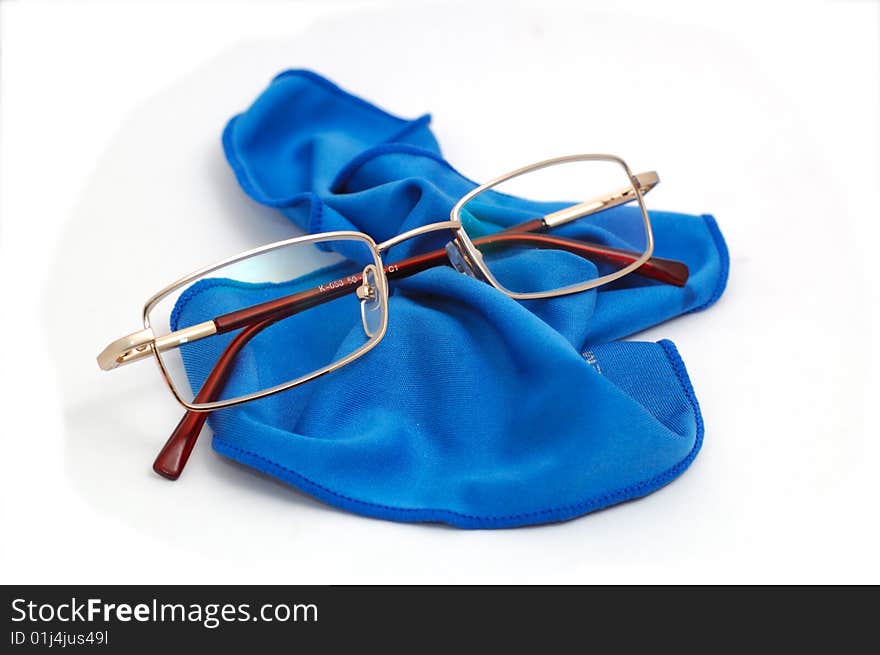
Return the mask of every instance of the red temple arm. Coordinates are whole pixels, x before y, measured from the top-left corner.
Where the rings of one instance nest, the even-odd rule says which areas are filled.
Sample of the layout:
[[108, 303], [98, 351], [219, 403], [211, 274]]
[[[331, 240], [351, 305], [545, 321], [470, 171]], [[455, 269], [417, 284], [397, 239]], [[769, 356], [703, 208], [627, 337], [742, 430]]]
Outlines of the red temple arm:
[[[220, 316], [214, 319], [218, 335], [245, 327], [229, 344], [208, 375], [195, 400], [198, 404], [212, 402], [217, 399], [232, 369], [235, 358], [244, 346], [257, 334], [279, 320], [309, 308], [353, 292], [361, 283], [363, 276], [359, 273], [330, 283]], [[526, 244], [533, 247], [563, 250], [588, 258], [600, 259], [608, 263], [624, 265], [637, 261], [639, 254], [598, 244], [535, 232], [543, 228], [542, 220], [537, 219], [473, 241], [478, 246], [496, 243]], [[187, 411], [155, 460], [153, 468], [158, 474], [175, 481], [182, 472], [207, 418], [207, 412]], [[652, 258], [635, 271], [639, 275], [682, 287], [688, 279], [688, 268], [684, 263], [661, 258]], [[439, 265], [448, 265], [449, 261], [445, 250], [438, 250], [385, 266], [384, 270], [388, 279], [400, 279]]]
[[[350, 293], [361, 284], [361, 274], [359, 273], [317, 287], [225, 314], [214, 319], [218, 334], [235, 330], [265, 319], [285, 317]], [[607, 263], [623, 266], [636, 262], [640, 255], [633, 252], [569, 238], [525, 231], [531, 222], [514, 228], [510, 231], [499, 232], [473, 241], [478, 246], [505, 243], [513, 245], [526, 245], [536, 248], [563, 250], [590, 259], [599, 259]], [[675, 286], [684, 286], [690, 273], [683, 262], [655, 257], [648, 260], [633, 273]], [[388, 279], [400, 279], [439, 265], [449, 265], [446, 250], [439, 250], [413, 257], [384, 267]]]
[[[153, 471], [170, 480], [176, 480], [182, 472], [208, 416], [207, 412], [187, 411], [161, 450], [153, 464]], [[234, 359], [245, 345], [255, 336], [275, 322], [268, 320], [253, 325], [244, 330], [231, 341], [215, 364], [195, 399], [197, 403], [213, 402], [217, 399], [233, 368]]]
[[[508, 243], [512, 245], [524, 244], [534, 248], [562, 250], [590, 259], [599, 259], [607, 263], [618, 265], [622, 268], [636, 261], [639, 255], [629, 251], [547, 234], [499, 232], [490, 236], [474, 240], [475, 245], [481, 246]], [[685, 263], [674, 260], [651, 257], [632, 273], [676, 286], [685, 286], [689, 275], [689, 269]]]

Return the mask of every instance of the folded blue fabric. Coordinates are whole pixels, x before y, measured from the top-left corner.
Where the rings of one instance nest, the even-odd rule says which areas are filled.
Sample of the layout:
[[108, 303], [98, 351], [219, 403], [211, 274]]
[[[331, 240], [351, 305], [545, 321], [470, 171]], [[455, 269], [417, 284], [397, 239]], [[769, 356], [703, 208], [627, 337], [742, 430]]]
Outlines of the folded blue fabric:
[[[683, 364], [671, 342], [647, 343], [612, 341], [677, 315], [710, 306], [724, 290], [729, 265], [724, 242], [712, 217], [652, 211], [657, 256], [683, 260], [692, 273], [684, 289], [631, 276], [599, 290], [522, 304], [448, 267], [438, 267], [392, 284], [388, 334], [375, 350], [339, 371], [282, 394], [211, 415], [216, 451], [277, 477], [329, 503], [362, 514], [404, 521], [441, 521], [463, 527], [504, 527], [562, 520], [648, 493], [678, 476], [699, 452], [703, 421]], [[354, 228], [382, 240], [418, 225], [445, 219], [455, 201], [474, 185], [443, 159], [426, 116], [412, 121], [396, 118], [305, 70], [281, 73], [247, 111], [231, 120], [222, 136], [226, 154], [243, 189], [257, 201], [277, 208], [309, 232]], [[216, 308], [254, 301], [260, 289], [218, 281], [182, 298], [174, 315], [179, 326], [216, 316]], [[621, 208], [566, 226], [567, 234], [588, 239], [615, 234], [615, 221], [631, 208]], [[194, 386], [208, 374], [210, 356], [200, 358], [198, 349], [212, 345], [192, 343], [185, 365]], [[499, 211], [513, 223], [534, 212], [526, 200], [499, 197]], [[280, 333], [272, 353], [296, 353], [296, 335]], [[443, 244], [434, 237], [401, 247], [397, 257]], [[535, 275], [534, 268], [523, 262], [522, 275]], [[317, 311], [315, 322], [333, 319]]]

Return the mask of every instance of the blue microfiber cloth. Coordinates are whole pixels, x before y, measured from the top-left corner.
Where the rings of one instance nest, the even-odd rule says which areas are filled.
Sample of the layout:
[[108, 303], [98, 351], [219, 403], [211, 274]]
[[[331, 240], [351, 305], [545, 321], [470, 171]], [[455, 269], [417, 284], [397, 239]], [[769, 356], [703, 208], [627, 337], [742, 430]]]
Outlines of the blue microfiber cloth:
[[[338, 371], [284, 393], [212, 414], [215, 451], [283, 480], [331, 504], [365, 515], [405, 521], [440, 521], [463, 527], [506, 527], [563, 520], [649, 493], [678, 476], [698, 453], [704, 431], [698, 403], [674, 344], [612, 341], [676, 316], [710, 306], [723, 292], [728, 272], [728, 252], [712, 217], [650, 211], [656, 239], [655, 256], [685, 261], [692, 275], [683, 289], [632, 276], [604, 288], [559, 298], [521, 303], [448, 267], [437, 267], [391, 284], [388, 335], [372, 352]], [[246, 112], [231, 119], [223, 135], [224, 150], [242, 187], [253, 199], [276, 208], [309, 232], [349, 229], [364, 231], [380, 241], [416, 226], [445, 219], [455, 201], [474, 185], [443, 159], [426, 116], [411, 121], [394, 117], [309, 71], [288, 71], [277, 76]], [[175, 328], [215, 316], [217, 308], [259, 302], [261, 289], [217, 280], [183, 296], [175, 311]], [[636, 209], [621, 207], [564, 227], [566, 235], [589, 239], [614, 233], [614, 219]], [[183, 356], [191, 383], [200, 386], [220, 345], [208, 340], [189, 344]], [[261, 365], [282, 367], [284, 356], [296, 356], [297, 333], [281, 331], [260, 357]], [[535, 215], [532, 202], [499, 195], [498, 212], [512, 224]], [[445, 233], [394, 248], [392, 259], [443, 245], [451, 236]], [[553, 274], [512, 258], [524, 275]], [[316, 311], [315, 330], [333, 320], [327, 311]], [[347, 336], [329, 330], [327, 338], [343, 341]], [[243, 366], [234, 375], [255, 374]]]

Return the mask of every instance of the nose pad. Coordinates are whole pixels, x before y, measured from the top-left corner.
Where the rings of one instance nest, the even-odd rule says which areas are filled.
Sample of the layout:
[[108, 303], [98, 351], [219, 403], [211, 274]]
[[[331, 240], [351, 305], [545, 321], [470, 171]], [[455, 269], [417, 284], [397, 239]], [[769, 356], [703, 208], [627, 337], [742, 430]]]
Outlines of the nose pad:
[[482, 281], [486, 281], [484, 276], [470, 260], [466, 252], [463, 248], [457, 241], [453, 240], [448, 243], [445, 248], [449, 259], [453, 267], [460, 272], [468, 276]]
[[362, 322], [365, 333], [368, 337], [374, 337], [381, 329], [384, 316], [384, 309], [377, 278], [378, 272], [375, 265], [370, 264], [363, 269], [361, 286], [357, 288], [357, 295], [360, 301]]

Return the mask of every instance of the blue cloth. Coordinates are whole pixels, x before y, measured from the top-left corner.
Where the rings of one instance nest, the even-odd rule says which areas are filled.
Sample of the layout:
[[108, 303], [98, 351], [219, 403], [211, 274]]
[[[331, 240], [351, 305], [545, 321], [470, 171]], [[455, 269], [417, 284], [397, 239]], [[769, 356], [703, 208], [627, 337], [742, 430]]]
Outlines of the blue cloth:
[[[440, 521], [463, 527], [506, 527], [563, 520], [649, 493], [684, 472], [699, 450], [704, 430], [699, 408], [682, 361], [671, 342], [647, 343], [613, 341], [675, 316], [707, 307], [721, 296], [727, 279], [728, 257], [721, 233], [712, 218], [651, 210], [656, 242], [655, 255], [686, 261], [692, 274], [684, 289], [631, 276], [602, 289], [554, 299], [521, 303], [448, 267], [438, 267], [392, 284], [388, 334], [372, 352], [337, 372], [273, 397], [212, 414], [215, 451], [283, 480], [331, 504], [361, 514], [402, 521]], [[382, 240], [419, 225], [445, 219], [454, 201], [474, 185], [443, 159], [426, 116], [410, 121], [392, 116], [308, 71], [289, 71], [278, 75], [247, 111], [231, 120], [222, 136], [226, 155], [243, 189], [258, 202], [275, 207], [308, 232], [355, 228]], [[256, 300], [261, 290], [219, 281], [179, 303], [175, 316], [183, 324], [206, 319], [218, 308]], [[620, 208], [567, 226], [566, 234], [615, 243], [615, 222], [632, 208]], [[512, 223], [534, 216], [534, 207], [525, 200], [498, 196], [498, 215]], [[449, 233], [393, 249], [396, 258], [442, 245]], [[297, 339], [282, 332], [270, 345], [280, 367], [285, 353], [296, 353]], [[186, 361], [190, 381], [199, 385], [209, 368], [197, 354]], [[329, 318], [316, 311], [315, 329]], [[534, 268], [523, 262], [522, 275], [534, 275]], [[275, 366], [268, 350], [260, 365]]]

